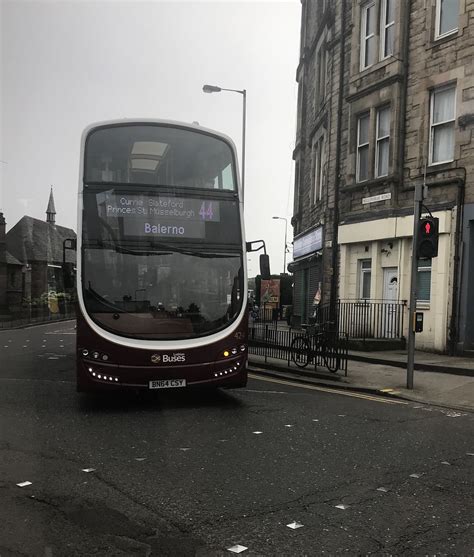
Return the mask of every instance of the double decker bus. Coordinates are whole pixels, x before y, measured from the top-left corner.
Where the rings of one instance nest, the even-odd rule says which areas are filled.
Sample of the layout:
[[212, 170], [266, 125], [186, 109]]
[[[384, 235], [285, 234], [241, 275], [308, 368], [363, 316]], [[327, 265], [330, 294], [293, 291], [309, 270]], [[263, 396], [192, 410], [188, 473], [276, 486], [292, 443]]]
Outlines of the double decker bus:
[[83, 132], [81, 148], [77, 253], [77, 391], [82, 392], [121, 388], [159, 389], [203, 385], [222, 387], [245, 387], [247, 380], [247, 286], [242, 194], [238, 176], [235, 145], [227, 136], [199, 126], [159, 120], [120, 120], [92, 125]]

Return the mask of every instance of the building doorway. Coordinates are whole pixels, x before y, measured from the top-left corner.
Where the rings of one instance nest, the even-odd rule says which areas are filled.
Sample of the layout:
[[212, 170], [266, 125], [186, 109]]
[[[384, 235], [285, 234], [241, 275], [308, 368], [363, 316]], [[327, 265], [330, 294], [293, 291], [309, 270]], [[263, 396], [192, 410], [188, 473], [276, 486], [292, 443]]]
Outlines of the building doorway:
[[388, 267], [383, 269], [383, 291], [384, 313], [384, 334], [385, 338], [393, 338], [397, 336], [397, 318], [398, 286], [398, 267]]

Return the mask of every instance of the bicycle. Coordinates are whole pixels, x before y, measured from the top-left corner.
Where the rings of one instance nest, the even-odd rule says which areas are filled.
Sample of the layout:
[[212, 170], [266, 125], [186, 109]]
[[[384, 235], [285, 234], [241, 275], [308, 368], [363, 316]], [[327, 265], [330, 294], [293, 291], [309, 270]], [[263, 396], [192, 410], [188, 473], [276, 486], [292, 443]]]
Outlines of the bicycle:
[[338, 348], [338, 332], [330, 329], [334, 322], [326, 322], [319, 325], [306, 326], [304, 334], [296, 336], [293, 340], [290, 347], [291, 359], [299, 368], [305, 368], [308, 364], [313, 362], [317, 356], [321, 357], [327, 369], [333, 373], [337, 372], [340, 368], [341, 360]]

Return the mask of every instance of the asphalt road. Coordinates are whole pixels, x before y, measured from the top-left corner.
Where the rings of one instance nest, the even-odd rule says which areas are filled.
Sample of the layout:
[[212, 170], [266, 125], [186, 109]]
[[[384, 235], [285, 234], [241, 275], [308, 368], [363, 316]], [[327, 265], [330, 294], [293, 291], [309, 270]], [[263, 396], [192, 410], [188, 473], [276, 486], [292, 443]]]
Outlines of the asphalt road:
[[[447, 555], [474, 555], [473, 503], [474, 421], [472, 414], [353, 393], [328, 393], [313, 387], [260, 378], [251, 379], [247, 389], [207, 394], [203, 392], [166, 392], [151, 396], [81, 397], [74, 392], [74, 330], [72, 321], [0, 333], [0, 555], [67, 556], [85, 555], [142, 556], [232, 555], [227, 549], [238, 544], [247, 548], [243, 555]], [[296, 521], [304, 526], [292, 529], [286, 526]], [[33, 483], [22, 488], [15, 484], [27, 481]]]

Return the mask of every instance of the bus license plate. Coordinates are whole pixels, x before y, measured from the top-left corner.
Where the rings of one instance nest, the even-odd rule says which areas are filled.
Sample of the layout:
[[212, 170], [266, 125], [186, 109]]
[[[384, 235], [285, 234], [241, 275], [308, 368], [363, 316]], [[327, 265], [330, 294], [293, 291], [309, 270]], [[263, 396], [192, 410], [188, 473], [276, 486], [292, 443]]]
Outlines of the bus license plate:
[[173, 388], [186, 387], [186, 379], [169, 379], [167, 380], [155, 380], [149, 381], [149, 389], [158, 389]]

